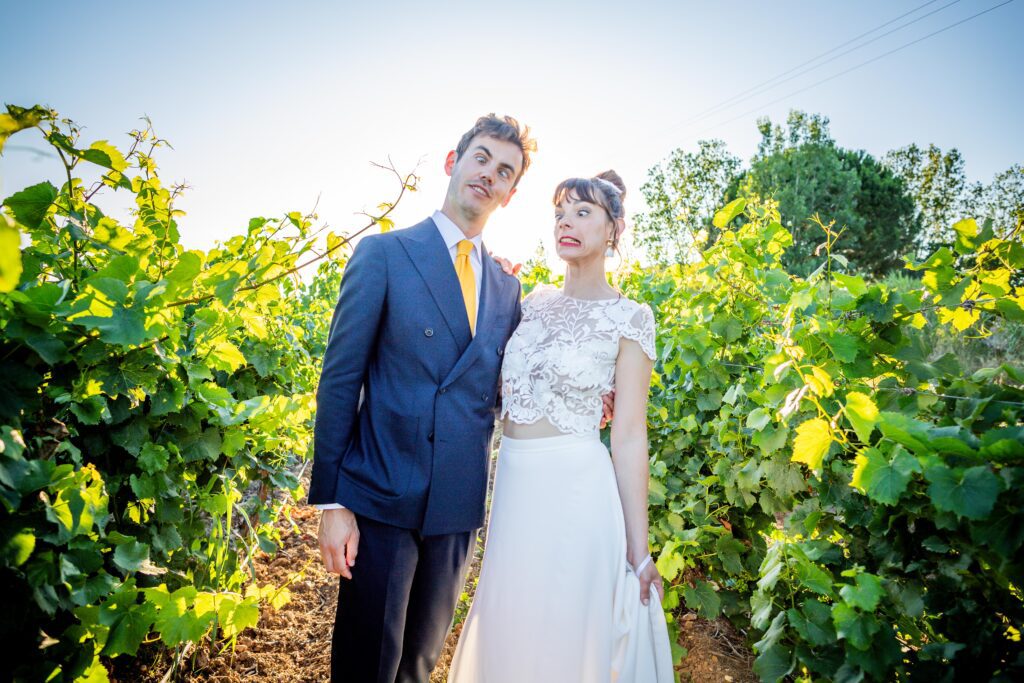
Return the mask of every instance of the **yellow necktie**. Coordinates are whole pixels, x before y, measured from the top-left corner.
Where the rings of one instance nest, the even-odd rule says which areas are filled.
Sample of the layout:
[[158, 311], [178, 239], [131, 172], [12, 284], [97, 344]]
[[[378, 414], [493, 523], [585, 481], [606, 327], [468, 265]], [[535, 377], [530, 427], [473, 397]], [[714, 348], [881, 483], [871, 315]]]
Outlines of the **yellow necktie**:
[[457, 245], [457, 254], [455, 264], [455, 269], [459, 280], [471, 330], [475, 336], [476, 313], [476, 286], [474, 274], [469, 256], [474, 244], [469, 240], [461, 240]]

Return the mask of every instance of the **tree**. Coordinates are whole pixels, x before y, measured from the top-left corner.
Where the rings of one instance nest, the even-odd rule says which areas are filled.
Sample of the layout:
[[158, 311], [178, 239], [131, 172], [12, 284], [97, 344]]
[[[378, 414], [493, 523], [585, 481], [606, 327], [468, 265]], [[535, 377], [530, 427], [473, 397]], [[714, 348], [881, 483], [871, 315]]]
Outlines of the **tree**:
[[783, 216], [790, 217], [786, 226], [793, 234], [794, 246], [785, 254], [785, 264], [793, 273], [809, 274], [822, 260], [814, 253], [825, 236], [811, 218], [817, 214], [825, 223], [834, 220], [838, 229], [845, 229], [836, 251], [848, 260], [850, 268], [879, 276], [902, 264], [902, 256], [912, 248], [917, 229], [913, 203], [902, 181], [868, 154], [839, 148], [830, 135], [828, 117], [795, 110], [790, 112], [784, 124], [774, 124], [765, 117], [757, 122], [762, 138], [749, 170], [741, 172], [741, 163], [720, 140], [700, 141], [696, 153], [676, 149], [666, 161], [650, 169], [648, 181], [641, 189], [650, 210], [636, 217], [636, 242], [656, 263], [687, 261], [699, 246], [717, 241], [718, 231], [711, 222], [716, 208], [740, 195], [774, 200]]
[[[860, 182], [856, 171], [847, 166], [827, 134], [810, 139], [799, 133], [788, 134], [765, 121], [759, 124], [763, 138], [750, 169], [740, 184], [740, 194], [747, 196], [771, 197], [778, 202], [780, 214], [788, 217], [784, 225], [793, 234], [793, 246], [785, 255], [784, 264], [793, 274], [806, 275], [814, 269], [820, 260], [814, 252], [824, 236], [810, 218], [818, 214], [825, 222], [835, 220], [838, 228], [845, 227], [847, 237], [841, 244], [847, 244], [849, 234], [862, 232], [865, 223], [855, 210], [856, 196], [860, 189]], [[796, 145], [786, 144], [790, 140], [798, 140]]]
[[973, 194], [970, 214], [992, 219], [994, 227], [1003, 233], [1013, 229], [1024, 219], [1024, 166], [1016, 164], [996, 175], [991, 183], [987, 185], [976, 184]]
[[951, 226], [970, 212], [967, 194], [968, 189], [962, 156], [956, 147], [945, 153], [933, 143], [926, 149], [919, 148], [915, 143], [885, 154], [882, 163], [903, 181], [915, 203], [921, 230], [916, 241], [919, 256], [924, 256], [940, 246], [950, 244], [954, 238]]
[[666, 161], [649, 169], [648, 181], [640, 188], [650, 211], [636, 216], [636, 244], [654, 260], [663, 263], [684, 261], [703, 240], [699, 235], [702, 230], [712, 231], [711, 220], [715, 211], [723, 202], [726, 190], [734, 181], [740, 166], [739, 158], [729, 153], [722, 140], [700, 140], [697, 152], [689, 152], [679, 149], [674, 150]]
[[915, 238], [919, 232], [920, 225], [915, 214], [916, 208], [904, 182], [870, 155], [863, 151], [840, 150], [840, 155], [844, 162], [855, 169], [860, 181], [860, 187], [855, 197], [856, 211], [864, 220], [862, 233], [848, 233], [840, 240], [839, 251], [851, 261], [860, 264], [862, 270], [878, 278], [893, 270], [902, 268], [904, 263], [903, 257], [913, 250]]
[[815, 269], [822, 260], [817, 251], [824, 238], [820, 228], [811, 218], [818, 215], [823, 222], [835, 221], [835, 230], [844, 230], [835, 250], [847, 260], [851, 269], [878, 277], [901, 265], [903, 255], [912, 248], [916, 227], [913, 201], [907, 193], [904, 183], [865, 152], [846, 150], [837, 146], [830, 134], [828, 117], [791, 110], [785, 125], [774, 125], [766, 118], [757, 121], [763, 139], [748, 171], [734, 192], [748, 196], [772, 197], [778, 203], [780, 214], [790, 217], [785, 225], [793, 235], [793, 247], [785, 254], [784, 263], [793, 272], [804, 275]]
[[757, 120], [757, 127], [762, 136], [755, 159], [762, 158], [783, 152], [785, 149], [794, 148], [809, 144], [834, 144], [829, 128], [830, 119], [822, 114], [811, 114], [798, 110], [791, 110], [788, 115], [785, 129], [781, 124], [772, 124], [768, 117], [762, 117]]

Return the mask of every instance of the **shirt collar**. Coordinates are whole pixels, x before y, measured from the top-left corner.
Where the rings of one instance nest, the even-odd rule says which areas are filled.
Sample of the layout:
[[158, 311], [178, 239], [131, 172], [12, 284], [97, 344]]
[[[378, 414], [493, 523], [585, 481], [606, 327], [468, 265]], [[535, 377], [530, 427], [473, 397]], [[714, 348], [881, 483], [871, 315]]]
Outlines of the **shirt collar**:
[[[448, 217], [442, 211], [438, 210], [433, 213], [432, 219], [440, 233], [448, 249], [451, 250], [455, 248], [459, 241], [467, 238], [459, 227]], [[475, 237], [469, 238], [474, 245], [479, 254], [482, 249], [482, 235], [478, 233]]]

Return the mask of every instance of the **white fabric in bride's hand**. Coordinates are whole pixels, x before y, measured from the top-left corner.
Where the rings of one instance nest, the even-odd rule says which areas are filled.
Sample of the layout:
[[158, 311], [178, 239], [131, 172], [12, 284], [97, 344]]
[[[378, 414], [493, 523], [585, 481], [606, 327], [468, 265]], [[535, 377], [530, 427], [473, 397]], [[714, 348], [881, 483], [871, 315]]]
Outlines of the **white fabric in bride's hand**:
[[636, 341], [648, 357], [655, 360], [655, 335], [653, 314], [649, 306], [624, 298], [601, 300], [584, 300], [567, 297], [558, 288], [541, 284], [525, 298], [522, 305], [523, 317], [505, 349], [502, 372], [502, 415], [519, 424], [531, 424], [545, 418], [563, 433], [582, 435], [598, 433], [603, 412], [602, 397], [614, 389], [615, 366], [621, 338]]
[[651, 584], [649, 602], [645, 606], [640, 600], [640, 579], [627, 565], [622, 577], [620, 586], [615, 592], [614, 616], [615, 638], [612, 655], [611, 674], [611, 683], [673, 683], [675, 679], [666, 620], [656, 587]]

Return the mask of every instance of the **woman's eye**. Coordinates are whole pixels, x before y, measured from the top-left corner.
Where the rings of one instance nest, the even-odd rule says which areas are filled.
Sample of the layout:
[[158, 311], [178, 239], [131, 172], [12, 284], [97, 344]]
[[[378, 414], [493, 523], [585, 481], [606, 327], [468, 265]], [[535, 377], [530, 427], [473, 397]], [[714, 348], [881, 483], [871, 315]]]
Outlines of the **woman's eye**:
[[562, 218], [563, 217], [562, 214], [555, 214], [555, 219], [556, 221], [560, 221]]
[[585, 209], [582, 209], [578, 211], [578, 216], [583, 217], [587, 216], [589, 214], [589, 210]]

